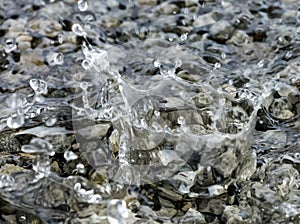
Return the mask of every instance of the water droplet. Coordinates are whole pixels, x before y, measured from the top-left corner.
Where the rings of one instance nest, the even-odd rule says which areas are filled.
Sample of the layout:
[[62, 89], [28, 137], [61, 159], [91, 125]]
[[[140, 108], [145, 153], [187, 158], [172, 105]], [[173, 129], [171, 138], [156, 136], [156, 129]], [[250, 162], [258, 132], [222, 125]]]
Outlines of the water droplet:
[[30, 142], [30, 144], [28, 145], [23, 145], [21, 148], [22, 151], [26, 153], [44, 153], [44, 154], [52, 156], [55, 155], [55, 151], [52, 151], [53, 147], [48, 141], [38, 138], [33, 138]]
[[12, 129], [16, 129], [20, 127], [25, 123], [25, 119], [23, 114], [19, 113], [15, 113], [17, 114], [12, 114], [7, 120], [6, 122], [8, 127]]
[[80, 191], [81, 187], [81, 184], [79, 183], [75, 183], [74, 188], [75, 191]]
[[285, 56], [286, 59], [290, 59], [293, 55], [290, 51], [288, 51]]
[[87, 70], [91, 69], [92, 65], [90, 60], [85, 59], [85, 60], [82, 61], [82, 67], [86, 70]]
[[19, 217], [18, 222], [21, 223], [26, 223], [26, 219], [27, 221], [26, 216], [23, 215]]
[[85, 91], [86, 91], [89, 85], [88, 82], [81, 82], [80, 84], [80, 88]]
[[156, 110], [155, 109], [154, 114], [157, 118], [158, 117], [160, 116], [160, 112]]
[[82, 164], [80, 163], [76, 165], [76, 168], [79, 173], [84, 174], [86, 170], [85, 171], [85, 166]]
[[86, 32], [83, 30], [82, 26], [76, 23], [77, 24], [73, 24], [72, 26], [72, 30], [76, 35], [81, 36], [86, 36]]
[[47, 92], [47, 84], [44, 80], [40, 79], [31, 79], [29, 83], [31, 87], [37, 95], [46, 94]]
[[60, 44], [62, 44], [64, 40], [64, 38], [63, 34], [59, 33], [61, 34], [58, 34], [57, 39]]
[[84, 28], [89, 29], [91, 29], [91, 24], [89, 23], [85, 23], [84, 26]]
[[107, 208], [107, 212], [108, 220], [110, 223], [111, 224], [125, 224], [126, 222], [125, 220], [128, 216], [128, 211], [126, 206], [126, 202], [124, 200], [120, 200], [114, 199], [108, 202]]
[[180, 37], [181, 42], [182, 41], [186, 41], [188, 37], [188, 33], [184, 33], [186, 34], [182, 34]]
[[79, 0], [77, 4], [78, 5], [78, 9], [81, 11], [86, 11], [88, 9], [88, 5], [87, 1], [83, 0]]
[[183, 125], [185, 124], [185, 120], [184, 117], [180, 116], [179, 118], [178, 116], [178, 122], [177, 120], [178, 124]]
[[96, 203], [97, 204], [102, 202], [102, 198], [99, 194], [95, 194], [86, 202], [95, 204]]
[[50, 168], [51, 164], [50, 163], [49, 156], [46, 154], [37, 154], [37, 155], [34, 162], [32, 170], [33, 169], [36, 173], [36, 174], [35, 178], [38, 179], [44, 178], [45, 176], [49, 176], [50, 172], [51, 174]]
[[226, 53], [223, 52], [221, 55], [221, 57], [223, 60], [226, 59], [227, 56]]
[[175, 60], [175, 69], [176, 69], [182, 65], [182, 63], [181, 59], [177, 58]]
[[48, 119], [47, 120], [45, 123], [45, 124], [47, 127], [51, 127], [54, 126], [57, 121], [57, 119], [53, 117], [51, 117]]
[[217, 62], [216, 64], [215, 62], [214, 68], [217, 69], [221, 68], [221, 63]]
[[154, 64], [153, 62], [154, 66], [154, 67], [159, 68], [161, 64], [159, 59], [154, 60]]
[[58, 65], [62, 65], [64, 62], [64, 57], [62, 53], [58, 53], [58, 55], [57, 53], [54, 59], [54, 63]]
[[264, 65], [264, 60], [260, 60], [257, 64], [259, 68], [262, 68]]
[[9, 39], [5, 41], [5, 44], [4, 49], [6, 53], [9, 53], [13, 51], [17, 48], [17, 46], [14, 40], [10, 39]]
[[64, 154], [64, 158], [68, 161], [72, 160], [76, 160], [78, 157], [74, 152], [70, 151], [66, 151]]

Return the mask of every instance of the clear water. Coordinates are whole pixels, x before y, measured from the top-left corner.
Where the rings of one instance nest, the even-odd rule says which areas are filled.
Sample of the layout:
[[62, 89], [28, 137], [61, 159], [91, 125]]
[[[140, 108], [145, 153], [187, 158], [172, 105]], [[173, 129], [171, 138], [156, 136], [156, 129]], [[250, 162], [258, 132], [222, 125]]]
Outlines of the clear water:
[[299, 219], [299, 113], [300, 107], [299, 76], [299, 4], [294, 0], [270, 1], [173, 1], [114, 0], [110, 1], [33, 1], [12, 3], [0, 0], [0, 92], [0, 132], [0, 220], [9, 223], [208, 223], [220, 223], [297, 223]]

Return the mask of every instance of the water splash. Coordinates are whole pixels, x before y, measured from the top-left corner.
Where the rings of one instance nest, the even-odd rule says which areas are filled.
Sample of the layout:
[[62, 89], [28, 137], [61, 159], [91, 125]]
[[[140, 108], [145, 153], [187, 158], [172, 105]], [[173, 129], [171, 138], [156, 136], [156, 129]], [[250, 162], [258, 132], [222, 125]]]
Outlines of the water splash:
[[128, 216], [128, 212], [126, 207], [126, 203], [124, 200], [120, 200], [114, 199], [110, 201], [109, 200], [107, 207], [107, 212], [108, 220], [110, 223], [111, 224], [125, 224], [126, 222], [125, 220]]
[[37, 96], [44, 94], [47, 94], [47, 85], [46, 81], [45, 81], [41, 79], [31, 79], [29, 82], [30, 87], [32, 88]]

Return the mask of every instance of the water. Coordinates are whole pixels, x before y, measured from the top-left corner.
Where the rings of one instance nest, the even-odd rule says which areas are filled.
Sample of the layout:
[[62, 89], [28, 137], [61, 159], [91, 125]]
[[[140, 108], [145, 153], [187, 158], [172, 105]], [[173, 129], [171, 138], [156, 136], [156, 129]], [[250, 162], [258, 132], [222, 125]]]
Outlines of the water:
[[221, 1], [145, 1], [141, 0], [91, 1], [80, 0], [52, 1], [5, 2], [0, 0], [0, 69], [0, 113], [0, 219], [6, 223], [185, 223], [264, 223], [299, 223], [299, 114], [300, 110], [299, 75], [299, 14], [297, 1]]

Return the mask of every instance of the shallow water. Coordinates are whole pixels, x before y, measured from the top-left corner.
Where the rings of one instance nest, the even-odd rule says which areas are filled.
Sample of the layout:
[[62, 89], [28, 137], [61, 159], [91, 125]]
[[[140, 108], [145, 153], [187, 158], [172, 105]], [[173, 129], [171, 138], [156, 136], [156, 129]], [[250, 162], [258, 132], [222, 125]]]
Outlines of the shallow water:
[[74, 0], [52, 1], [32, 0], [25, 3], [0, 0], [0, 103], [0, 221], [4, 223], [265, 223], [299, 223], [299, 192], [300, 144], [299, 140], [300, 84], [299, 40], [300, 28], [299, 3], [293, 0], [267, 1], [206, 1], [184, 0], [163, 1], [125, 0], [98, 1]]

